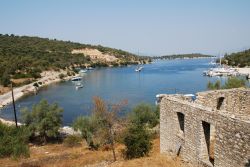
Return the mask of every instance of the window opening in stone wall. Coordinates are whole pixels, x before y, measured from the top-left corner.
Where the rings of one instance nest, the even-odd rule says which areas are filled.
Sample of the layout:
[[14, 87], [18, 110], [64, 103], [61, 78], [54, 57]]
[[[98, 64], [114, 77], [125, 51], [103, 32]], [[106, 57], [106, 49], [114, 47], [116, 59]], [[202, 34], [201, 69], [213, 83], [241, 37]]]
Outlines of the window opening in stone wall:
[[220, 110], [224, 100], [224, 97], [219, 97], [217, 101], [217, 110]]
[[184, 119], [185, 115], [183, 113], [177, 112], [178, 119], [179, 125], [181, 131], [184, 132]]
[[206, 147], [202, 150], [208, 150], [206, 151], [208, 152], [203, 155], [208, 155], [204, 158], [207, 159], [213, 164], [214, 164], [214, 159], [215, 143], [215, 127], [209, 123], [208, 123], [204, 121], [202, 121], [202, 125], [205, 139], [205, 145], [202, 147]]

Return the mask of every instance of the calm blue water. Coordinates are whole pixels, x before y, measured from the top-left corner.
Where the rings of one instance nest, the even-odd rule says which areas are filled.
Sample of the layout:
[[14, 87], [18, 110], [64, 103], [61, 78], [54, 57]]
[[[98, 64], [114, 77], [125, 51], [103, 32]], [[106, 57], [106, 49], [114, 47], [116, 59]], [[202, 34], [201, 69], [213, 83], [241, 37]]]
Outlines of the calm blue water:
[[[155, 62], [152, 64], [144, 65], [144, 69], [139, 73], [134, 71], [137, 66], [112, 68], [104, 68], [88, 71], [83, 78], [84, 87], [78, 90], [75, 89], [75, 87], [71, 81], [52, 85], [40, 91], [37, 95], [29, 96], [17, 101], [17, 107], [19, 111], [23, 107], [30, 107], [34, 104], [39, 102], [42, 99], [47, 99], [50, 103], [57, 102], [64, 110], [64, 125], [69, 125], [77, 116], [89, 114], [91, 112], [92, 104], [92, 96], [99, 96], [109, 102], [113, 102], [114, 103], [126, 99], [128, 100], [128, 108], [132, 108], [136, 104], [143, 102], [154, 104], [156, 99], [155, 98], [156, 94], [165, 93], [175, 93], [174, 89], [177, 89], [177, 93], [197, 93], [195, 92], [206, 90], [206, 85], [209, 80], [213, 80], [218, 78], [210, 78], [202, 76], [202, 71], [206, 70], [211, 67], [209, 65], [210, 59], [190, 59], [188, 60], [182, 60], [160, 61]], [[0, 112], [0, 116], [10, 119], [12, 119], [12, 106], [8, 106]]]

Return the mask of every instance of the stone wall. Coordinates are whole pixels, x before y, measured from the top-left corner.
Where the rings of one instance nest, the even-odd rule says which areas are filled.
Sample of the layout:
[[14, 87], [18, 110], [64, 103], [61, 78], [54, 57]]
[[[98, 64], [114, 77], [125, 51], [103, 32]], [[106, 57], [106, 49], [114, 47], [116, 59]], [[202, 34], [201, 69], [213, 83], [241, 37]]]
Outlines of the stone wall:
[[224, 98], [221, 108], [221, 110], [226, 110], [227, 112], [234, 113], [249, 115], [250, 115], [250, 89], [247, 89], [241, 88], [239, 89], [222, 90], [214, 91], [210, 91], [197, 93], [197, 98], [196, 103], [202, 104], [202, 105], [211, 107], [211, 108], [215, 109], [217, 108], [218, 100], [220, 97]]
[[[160, 151], [163, 153], [167, 153], [180, 156], [185, 160], [190, 162], [197, 166], [205, 166], [228, 167], [245, 166], [250, 158], [250, 124], [249, 103], [244, 103], [249, 101], [249, 89], [232, 89], [234, 90], [208, 92], [198, 93], [198, 97], [196, 101], [192, 102], [176, 96], [167, 95], [162, 98], [160, 105]], [[237, 100], [239, 96], [245, 99], [237, 102], [237, 110], [227, 112], [225, 109], [230, 109], [232, 99]], [[219, 110], [217, 110], [217, 98], [224, 94], [224, 102]], [[184, 129], [183, 126], [183, 121], [184, 123]]]

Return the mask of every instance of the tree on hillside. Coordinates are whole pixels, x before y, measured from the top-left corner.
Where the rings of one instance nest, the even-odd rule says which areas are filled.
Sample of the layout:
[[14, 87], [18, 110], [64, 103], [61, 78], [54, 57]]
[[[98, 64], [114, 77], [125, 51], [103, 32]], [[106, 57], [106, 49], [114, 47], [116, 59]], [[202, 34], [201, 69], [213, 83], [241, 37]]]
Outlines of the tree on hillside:
[[224, 58], [221, 60], [223, 60], [222, 62], [223, 64], [227, 64], [231, 66], [236, 66], [241, 67], [250, 66], [250, 49], [246, 50], [240, 52], [229, 54], [230, 55], [225, 54]]
[[106, 138], [108, 143], [111, 144], [111, 147], [113, 154], [114, 161], [116, 161], [116, 156], [114, 146], [114, 135], [115, 131], [114, 126], [119, 120], [118, 115], [118, 113], [122, 111], [122, 109], [126, 104], [127, 106], [127, 101], [125, 100], [120, 102], [120, 103], [108, 105], [106, 102], [99, 97], [94, 97], [93, 100], [94, 106], [93, 113], [93, 117], [100, 128], [101, 129], [107, 134], [107, 138]]
[[124, 143], [126, 147], [125, 152], [124, 151], [126, 159], [130, 159], [142, 157], [148, 154], [152, 147], [151, 139], [151, 135], [149, 134], [148, 130], [146, 130], [145, 126], [137, 124], [131, 124], [129, 127], [124, 139]]
[[26, 126], [27, 126], [31, 133], [31, 136], [35, 136], [38, 135], [44, 143], [48, 143], [47, 142], [50, 137], [58, 137], [59, 131], [60, 126], [61, 128], [62, 122], [62, 115], [63, 109], [59, 108], [60, 107], [56, 104], [52, 104], [50, 105], [46, 100], [42, 100], [37, 104], [33, 106], [31, 112], [28, 108], [22, 109], [21, 113], [22, 119], [25, 125]]
[[88, 145], [91, 149], [96, 149], [100, 145], [110, 144], [112, 150], [114, 161], [116, 161], [116, 157], [114, 145], [115, 142], [114, 139], [116, 129], [114, 127], [119, 121], [118, 113], [122, 111], [122, 109], [127, 103], [128, 102], [124, 100], [119, 103], [115, 104], [109, 104], [99, 97], [93, 97], [93, 103], [94, 105], [91, 116], [83, 116], [79, 117], [74, 121], [73, 126], [75, 130], [79, 130], [80, 131], [82, 136], [86, 141]]
[[92, 118], [93, 117], [83, 116], [79, 116], [81, 117], [77, 117], [75, 121], [74, 119], [73, 126], [74, 130], [79, 131], [80, 131], [82, 137], [87, 143], [91, 150], [92, 149], [97, 149], [98, 145], [95, 144], [93, 140], [94, 133], [97, 131], [96, 125]]
[[6, 87], [10, 84], [10, 77], [8, 73], [4, 72], [0, 80], [0, 84]]
[[125, 152], [124, 150], [125, 157], [129, 159], [142, 157], [148, 154], [150, 151], [152, 147], [152, 134], [149, 129], [150, 129], [156, 126], [159, 122], [159, 108], [157, 107], [152, 106], [148, 104], [144, 104], [142, 103], [133, 108], [132, 112], [129, 116], [128, 120], [129, 122], [129, 126], [127, 127], [127, 131], [124, 138], [124, 143], [126, 147]]

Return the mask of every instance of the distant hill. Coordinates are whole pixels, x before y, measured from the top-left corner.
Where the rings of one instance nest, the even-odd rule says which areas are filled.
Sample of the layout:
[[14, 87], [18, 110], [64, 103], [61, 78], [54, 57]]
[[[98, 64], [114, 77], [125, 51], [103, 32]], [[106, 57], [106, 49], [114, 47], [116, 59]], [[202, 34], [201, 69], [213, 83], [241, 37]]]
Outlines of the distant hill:
[[166, 55], [162, 56], [154, 57], [154, 59], [186, 59], [190, 58], [188, 59], [195, 58], [202, 58], [213, 57], [215, 56], [201, 54], [199, 53], [194, 53], [190, 54], [180, 54], [170, 55]]
[[250, 66], [250, 49], [240, 52], [234, 53], [228, 55], [226, 54], [222, 60], [222, 63], [225, 64], [232, 66], [236, 66], [241, 67]]
[[4, 35], [0, 34], [0, 85], [6, 85], [11, 78], [35, 78], [39, 77], [40, 73], [45, 70], [53, 70], [73, 68], [79, 66], [83, 66], [87, 65], [94, 66], [107, 66], [112, 65], [114, 66], [132, 64], [136, 64], [148, 61], [150, 59], [147, 57], [140, 57], [134, 54], [121, 50], [107, 47], [84, 44], [67, 41], [62, 41], [54, 39], [52, 40], [47, 38], [31, 37], [26, 36]]

